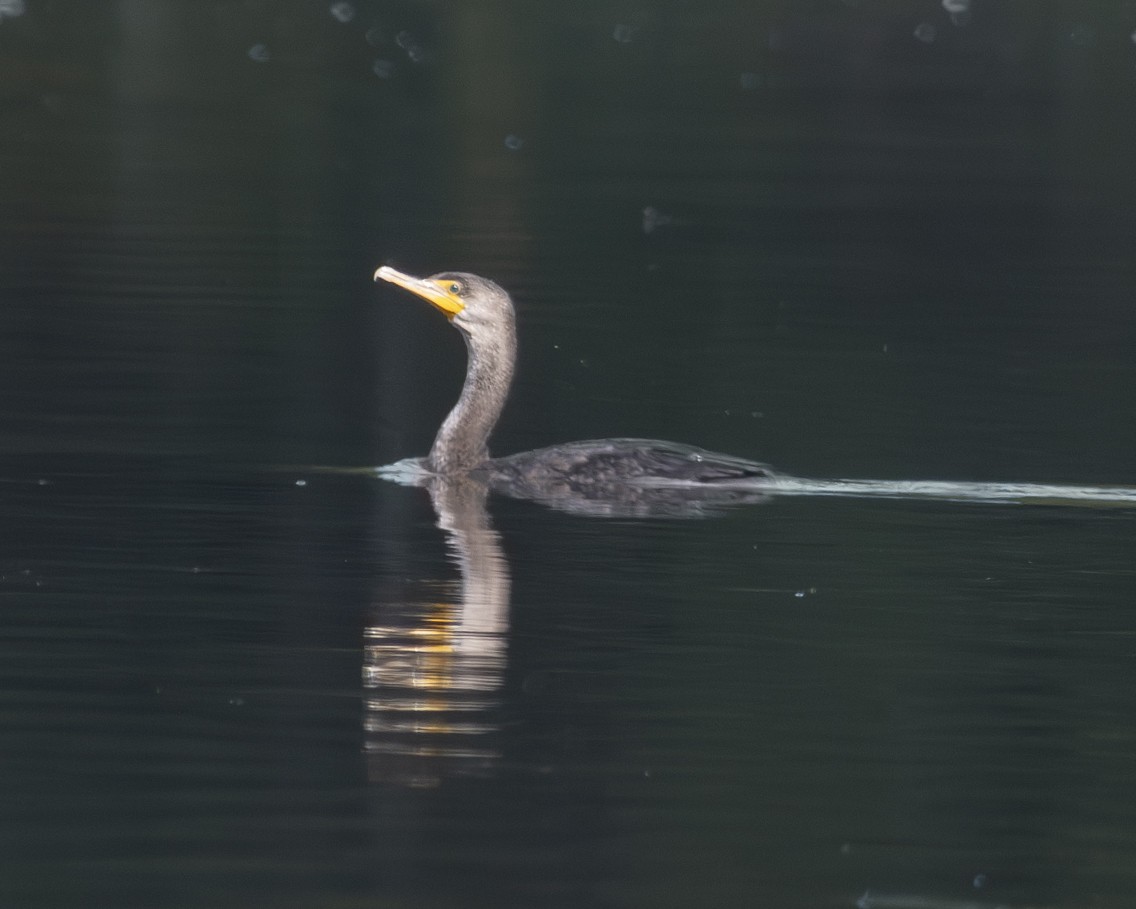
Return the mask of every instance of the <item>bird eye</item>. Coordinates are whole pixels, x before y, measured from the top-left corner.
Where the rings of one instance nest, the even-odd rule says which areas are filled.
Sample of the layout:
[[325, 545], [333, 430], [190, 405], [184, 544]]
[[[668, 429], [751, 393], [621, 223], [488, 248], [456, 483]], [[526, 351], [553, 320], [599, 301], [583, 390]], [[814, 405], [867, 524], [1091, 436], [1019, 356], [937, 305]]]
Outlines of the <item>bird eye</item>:
[[449, 292], [454, 295], [460, 296], [463, 292], [463, 288], [461, 284], [457, 282], [453, 282], [449, 287]]

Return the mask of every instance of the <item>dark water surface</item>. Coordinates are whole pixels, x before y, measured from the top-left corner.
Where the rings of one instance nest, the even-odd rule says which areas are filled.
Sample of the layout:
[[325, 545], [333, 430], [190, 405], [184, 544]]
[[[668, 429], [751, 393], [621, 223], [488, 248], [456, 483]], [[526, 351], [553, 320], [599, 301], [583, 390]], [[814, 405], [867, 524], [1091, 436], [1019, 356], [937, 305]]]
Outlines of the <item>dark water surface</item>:
[[1129, 4], [898, 3], [536, 4], [73, 2], [0, 2], [0, 524], [0, 903], [6, 906], [221, 907], [539, 906], [1126, 907], [1136, 887], [1135, 515], [1133, 509], [787, 498], [704, 520], [588, 520], [517, 501], [435, 496], [342, 470], [424, 453], [462, 378], [463, 345], [436, 313], [370, 278], [379, 263], [421, 273], [456, 267], [490, 275], [516, 294], [522, 339], [518, 384], [495, 441], [498, 453], [578, 438], [638, 435], [675, 439], [765, 460], [799, 476], [1136, 484], [1136, 119], [1136, 8]]

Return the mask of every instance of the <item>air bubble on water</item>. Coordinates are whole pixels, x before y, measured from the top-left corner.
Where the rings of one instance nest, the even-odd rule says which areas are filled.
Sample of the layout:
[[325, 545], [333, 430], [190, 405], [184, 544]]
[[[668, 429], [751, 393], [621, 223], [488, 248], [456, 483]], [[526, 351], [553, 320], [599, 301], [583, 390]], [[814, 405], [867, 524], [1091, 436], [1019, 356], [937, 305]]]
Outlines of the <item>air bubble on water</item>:
[[618, 24], [614, 27], [612, 36], [615, 41], [626, 44], [631, 42], [634, 38], [635, 34], [635, 30], [633, 26], [625, 24]]
[[373, 73], [380, 78], [389, 78], [392, 74], [394, 70], [394, 64], [392, 61], [383, 59], [376, 59], [372, 66]]
[[942, 7], [947, 13], [952, 15], [970, 12], [971, 0], [941, 0]]
[[415, 63], [420, 63], [424, 61], [426, 57], [426, 53], [424, 49], [418, 42], [414, 35], [409, 30], [402, 30], [396, 34], [394, 40], [396, 45], [400, 48], [405, 51], [409, 59]]
[[269, 61], [270, 57], [270, 51], [266, 44], [256, 44], [249, 49], [247, 53], [250, 60], [257, 63], [264, 63]]
[[761, 77], [758, 73], [752, 72], [744, 72], [740, 74], [739, 82], [743, 90], [751, 91], [757, 89], [761, 84]]
[[934, 42], [936, 35], [936, 28], [932, 23], [926, 22], [922, 22], [914, 29], [914, 37], [921, 42], [928, 44]]
[[383, 43], [384, 39], [383, 33], [378, 26], [373, 26], [366, 31], [364, 38], [365, 42], [373, 47], [378, 47]]
[[297, 479], [295, 482], [295, 486], [300, 487], [307, 487], [307, 481], [303, 479]]
[[975, 889], [980, 889], [986, 884], [987, 876], [983, 873], [978, 873], [973, 879], [972, 884]]
[[7, 17], [13, 18], [22, 15], [26, 10], [26, 5], [25, 0], [0, 0], [0, 19]]
[[521, 149], [524, 144], [524, 139], [516, 134], [508, 134], [504, 140], [504, 144], [507, 149], [514, 151]]
[[645, 234], [651, 234], [658, 228], [673, 223], [673, 217], [661, 211], [653, 206], [646, 206], [642, 211], [642, 229]]
[[1075, 45], [1082, 47], [1088, 47], [1095, 43], [1096, 37], [1096, 32], [1094, 28], [1087, 24], [1078, 24], [1069, 32], [1069, 40]]
[[356, 14], [356, 9], [354, 5], [346, 0], [341, 0], [330, 5], [330, 14], [338, 21], [345, 24], [353, 20]]

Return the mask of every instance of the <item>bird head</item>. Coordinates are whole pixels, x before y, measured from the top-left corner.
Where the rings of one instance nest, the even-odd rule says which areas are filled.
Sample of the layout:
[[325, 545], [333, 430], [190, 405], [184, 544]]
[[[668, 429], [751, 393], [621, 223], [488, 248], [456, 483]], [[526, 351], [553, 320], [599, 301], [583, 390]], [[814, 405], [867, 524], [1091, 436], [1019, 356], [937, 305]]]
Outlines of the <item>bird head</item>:
[[479, 326], [491, 327], [512, 322], [514, 317], [513, 304], [507, 292], [494, 282], [471, 273], [459, 272], [441, 272], [426, 278], [413, 277], [383, 265], [375, 272], [374, 279], [388, 281], [424, 299], [440, 311], [457, 327], [468, 333], [475, 333]]

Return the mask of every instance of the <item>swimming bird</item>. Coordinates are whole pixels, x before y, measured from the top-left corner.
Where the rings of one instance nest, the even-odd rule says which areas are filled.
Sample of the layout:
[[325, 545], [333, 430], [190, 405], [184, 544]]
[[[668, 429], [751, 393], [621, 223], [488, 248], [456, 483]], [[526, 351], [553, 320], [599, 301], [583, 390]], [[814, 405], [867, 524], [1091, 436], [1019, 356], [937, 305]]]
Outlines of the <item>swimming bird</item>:
[[[777, 474], [765, 464], [682, 444], [652, 439], [620, 438], [578, 441], [495, 458], [489, 455], [488, 440], [504, 408], [513, 379], [517, 349], [515, 309], [510, 294], [491, 280], [467, 272], [443, 272], [421, 279], [384, 266], [375, 271], [374, 279], [390, 282], [431, 303], [461, 333], [467, 348], [467, 373], [458, 401], [444, 420], [426, 457], [402, 463], [429, 476], [471, 475], [483, 478], [491, 488], [515, 497], [540, 500], [566, 509], [595, 512], [598, 503], [608, 502], [607, 513], [650, 512], [668, 488], [670, 500], [679, 487], [689, 492], [679, 497], [688, 502], [693, 498], [705, 499], [711, 487], [731, 491], [731, 505], [736, 503], [740, 486], [753, 496], [760, 481], [773, 479]], [[592, 503], [584, 509], [581, 499]]]

